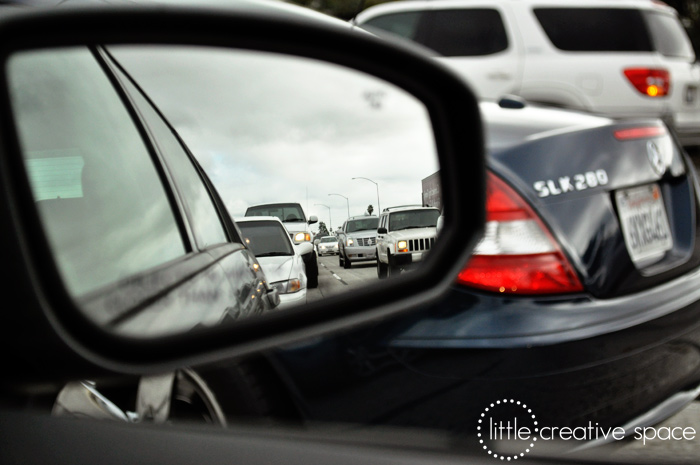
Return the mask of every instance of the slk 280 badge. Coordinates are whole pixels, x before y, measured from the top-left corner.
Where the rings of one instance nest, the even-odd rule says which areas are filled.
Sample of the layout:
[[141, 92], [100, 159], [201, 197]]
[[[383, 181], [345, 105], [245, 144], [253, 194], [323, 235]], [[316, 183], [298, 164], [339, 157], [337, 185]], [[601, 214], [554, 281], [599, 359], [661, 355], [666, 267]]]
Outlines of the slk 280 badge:
[[606, 170], [600, 169], [599, 170], [591, 171], [571, 176], [563, 176], [556, 179], [537, 181], [532, 185], [537, 192], [539, 197], [544, 197], [560, 195], [567, 192], [580, 191], [608, 184], [609, 180]]

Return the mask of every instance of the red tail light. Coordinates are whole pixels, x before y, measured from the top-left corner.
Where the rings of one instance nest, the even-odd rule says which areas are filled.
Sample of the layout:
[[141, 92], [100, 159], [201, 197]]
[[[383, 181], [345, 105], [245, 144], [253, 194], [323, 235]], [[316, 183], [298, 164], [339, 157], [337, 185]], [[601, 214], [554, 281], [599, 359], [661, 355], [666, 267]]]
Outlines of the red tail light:
[[458, 275], [457, 283], [471, 287], [494, 292], [514, 294], [555, 294], [581, 292], [583, 288], [574, 270], [543, 223], [528, 204], [510, 187], [503, 181], [489, 171], [487, 179], [487, 220], [485, 236], [477, 246], [474, 254], [466, 266]]
[[624, 73], [627, 78], [638, 91], [643, 94], [650, 97], [663, 97], [669, 94], [670, 86], [670, 75], [668, 71], [664, 69], [636, 68], [624, 69]]

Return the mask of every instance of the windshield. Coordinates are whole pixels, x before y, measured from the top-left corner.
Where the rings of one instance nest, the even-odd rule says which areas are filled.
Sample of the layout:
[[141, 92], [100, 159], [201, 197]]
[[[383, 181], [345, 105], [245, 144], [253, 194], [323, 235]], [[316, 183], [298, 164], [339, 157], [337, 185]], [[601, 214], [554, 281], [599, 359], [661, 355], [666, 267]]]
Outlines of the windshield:
[[240, 228], [247, 246], [252, 250], [256, 257], [283, 256], [293, 255], [294, 251], [293, 246], [285, 229], [281, 224], [273, 221], [254, 221], [246, 222], [240, 221], [236, 223]]
[[440, 211], [431, 209], [429, 210], [413, 210], [391, 213], [389, 219], [389, 231], [395, 231], [409, 229], [436, 227], [438, 218], [440, 215]]
[[305, 217], [301, 207], [297, 204], [276, 204], [274, 205], [265, 205], [248, 208], [245, 214], [246, 217], [259, 216], [275, 216], [283, 222], [306, 222]]
[[336, 237], [329, 236], [327, 237], [322, 238], [320, 242], [325, 243], [329, 243], [336, 242], [338, 241]]
[[378, 217], [364, 219], [348, 221], [346, 228], [346, 232], [350, 233], [360, 231], [372, 230], [376, 230], [378, 226]]

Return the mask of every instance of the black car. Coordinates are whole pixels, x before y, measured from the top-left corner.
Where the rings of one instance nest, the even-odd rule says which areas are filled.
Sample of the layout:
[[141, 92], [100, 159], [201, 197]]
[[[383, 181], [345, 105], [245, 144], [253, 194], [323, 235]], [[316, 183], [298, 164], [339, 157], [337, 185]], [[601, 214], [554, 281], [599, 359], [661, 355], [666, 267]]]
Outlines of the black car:
[[[497, 399], [514, 399], [530, 405], [544, 424], [562, 426], [651, 424], [667, 417], [692, 400], [700, 384], [699, 356], [695, 348], [700, 340], [700, 240], [698, 228], [700, 190], [695, 169], [670, 130], [659, 120], [616, 121], [586, 114], [542, 108], [511, 99], [481, 103], [487, 137], [487, 219], [485, 235], [447, 293], [425, 309], [367, 328], [268, 354], [294, 398], [304, 419], [427, 427], [476, 434], [480, 412]], [[658, 406], [670, 398], [680, 399], [673, 408]], [[325, 373], [321, 380], [312, 373]]]

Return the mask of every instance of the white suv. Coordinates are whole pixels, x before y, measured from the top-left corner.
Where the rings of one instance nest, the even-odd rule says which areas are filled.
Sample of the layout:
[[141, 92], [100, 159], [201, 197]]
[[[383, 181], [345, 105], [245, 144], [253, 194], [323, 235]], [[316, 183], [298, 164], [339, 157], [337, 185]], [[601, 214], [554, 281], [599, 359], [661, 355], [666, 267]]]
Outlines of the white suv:
[[398, 274], [403, 269], [407, 269], [422, 260], [424, 254], [428, 252], [434, 244], [437, 233], [436, 225], [441, 212], [437, 208], [416, 206], [402, 206], [384, 209], [379, 218], [379, 225], [377, 231], [377, 274], [380, 279], [392, 275]]
[[676, 11], [660, 2], [645, 0], [417, 0], [389, 3], [371, 7], [357, 16], [356, 22], [364, 28], [379, 34], [386, 32], [412, 40], [436, 52], [445, 63], [463, 75], [482, 99], [499, 99], [506, 94], [513, 94], [534, 102], [583, 110], [615, 117], [661, 117], [674, 128], [684, 146], [700, 145], [700, 70], [690, 41], [678, 18]]

